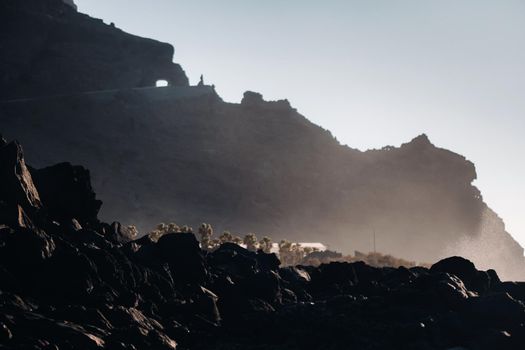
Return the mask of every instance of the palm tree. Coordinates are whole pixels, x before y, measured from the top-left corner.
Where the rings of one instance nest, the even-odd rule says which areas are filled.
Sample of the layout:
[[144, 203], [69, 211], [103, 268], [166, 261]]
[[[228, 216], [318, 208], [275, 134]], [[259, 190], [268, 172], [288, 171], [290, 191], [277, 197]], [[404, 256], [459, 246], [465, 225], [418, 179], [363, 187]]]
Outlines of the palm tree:
[[291, 263], [291, 254], [292, 246], [291, 242], [290, 242], [286, 240], [281, 240], [279, 243], [279, 256], [281, 261], [284, 266], [292, 264]]
[[220, 235], [219, 239], [221, 244], [227, 243], [228, 242], [232, 242], [233, 240], [233, 236], [229, 231], [225, 231]]
[[135, 225], [130, 225], [127, 227], [130, 237], [133, 238], [137, 237], [139, 232]]
[[260, 242], [259, 243], [259, 247], [266, 253], [270, 253], [271, 251], [272, 245], [272, 241], [268, 236], [264, 236]]
[[213, 234], [213, 229], [211, 225], [210, 224], [202, 223], [198, 231], [200, 236], [201, 248], [205, 250], [209, 250], [211, 247], [210, 248], [211, 241], [211, 237]]
[[172, 222], [167, 225], [167, 233], [177, 233], [181, 232], [181, 230], [177, 224]]
[[247, 249], [251, 251], [256, 251], [257, 247], [256, 248], [257, 243], [257, 239], [255, 234], [253, 233], [249, 233], [245, 236], [243, 241], [246, 246], [246, 250]]
[[181, 228], [181, 232], [184, 233], [193, 233], [193, 231], [192, 227], [185, 225]]
[[294, 266], [300, 263], [304, 256], [304, 250], [302, 246], [298, 243], [297, 243], [292, 246], [292, 258], [291, 265], [295, 265]]

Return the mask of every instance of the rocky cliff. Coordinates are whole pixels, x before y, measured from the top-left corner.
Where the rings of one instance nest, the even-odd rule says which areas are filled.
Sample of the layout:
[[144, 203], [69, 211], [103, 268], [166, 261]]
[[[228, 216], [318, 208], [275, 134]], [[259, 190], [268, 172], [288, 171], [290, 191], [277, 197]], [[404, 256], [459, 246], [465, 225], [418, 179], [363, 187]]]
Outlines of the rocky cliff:
[[0, 45], [2, 52], [0, 59], [0, 100], [36, 96], [45, 96], [76, 92], [114, 89], [143, 86], [154, 86], [157, 79], [165, 79], [173, 85], [188, 85], [187, 77], [180, 66], [172, 62], [174, 50], [171, 45], [125, 33], [113, 25], [108, 25], [99, 20], [77, 12], [71, 5], [61, 0], [3, 0], [0, 4]]
[[332, 263], [315, 267], [280, 267], [278, 258], [273, 254], [249, 251], [231, 243], [226, 243], [212, 251], [202, 251], [193, 233], [171, 233], [134, 238], [117, 223], [110, 225], [98, 221], [96, 214], [101, 205], [91, 188], [88, 171], [81, 167], [62, 164], [38, 170], [31, 169], [26, 165], [21, 145], [15, 142], [7, 143], [0, 137], [0, 319], [0, 348], [8, 350], [29, 349], [43, 350], [54, 349], [153, 349], [157, 350], [192, 349], [336, 349], [347, 348], [370, 349], [520, 349], [525, 341], [525, 287], [524, 283], [502, 282], [494, 270], [480, 271], [469, 261], [459, 257], [452, 257], [438, 262], [430, 268], [375, 268], [362, 263]]
[[[494, 268], [506, 278], [525, 279], [525, 262], [522, 249], [505, 230], [502, 220], [488, 208], [472, 181], [476, 178], [475, 166], [462, 156], [434, 146], [424, 134], [401, 146], [363, 152], [340, 145], [329, 132], [311, 123], [285, 101], [266, 102], [259, 94], [247, 92], [241, 104], [225, 103], [209, 86], [189, 87], [181, 67], [170, 62], [173, 51], [170, 45], [135, 37], [76, 12], [60, 1], [8, 2], [3, 3], [1, 41], [11, 54], [1, 57], [2, 99], [24, 96], [30, 98], [0, 103], [0, 129], [7, 137], [21, 140], [29, 152], [31, 163], [40, 167], [53, 163], [69, 161], [85, 165], [92, 171], [95, 188], [105, 204], [101, 214], [103, 219], [115, 219], [147, 229], [162, 221], [174, 221], [195, 226], [203, 221], [212, 223], [218, 232], [225, 229], [243, 233], [251, 231], [278, 239], [325, 242], [332, 248], [345, 252], [371, 250], [374, 231], [379, 251], [422, 262], [434, 261], [449, 255], [465, 255], [482, 268]], [[171, 80], [172, 86], [165, 88], [137, 88], [151, 85], [159, 77]], [[41, 98], [43, 93], [66, 93], [60, 96]], [[89, 90], [104, 90], [96, 93], [81, 93]], [[32, 72], [29, 79], [20, 72]], [[34, 29], [43, 34], [34, 36]]]

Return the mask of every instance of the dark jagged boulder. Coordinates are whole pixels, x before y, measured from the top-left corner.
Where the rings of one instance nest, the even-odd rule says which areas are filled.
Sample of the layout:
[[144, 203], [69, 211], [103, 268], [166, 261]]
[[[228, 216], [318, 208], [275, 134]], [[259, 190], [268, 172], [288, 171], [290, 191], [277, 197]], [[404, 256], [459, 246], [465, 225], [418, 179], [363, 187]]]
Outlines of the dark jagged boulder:
[[0, 323], [0, 342], [5, 342], [9, 341], [12, 337], [13, 336], [11, 331], [4, 323]]
[[137, 232], [131, 228], [123, 226], [120, 222], [113, 222], [107, 229], [106, 235], [108, 235], [108, 238], [118, 243], [127, 243], [137, 238]]
[[82, 305], [64, 305], [62, 306], [57, 306], [50, 314], [53, 318], [66, 320], [78, 324], [93, 326], [102, 329], [109, 330], [114, 329], [114, 325], [110, 322], [104, 314], [102, 305], [100, 308], [87, 307]]
[[266, 271], [270, 270], [273, 271], [277, 271], [281, 263], [279, 259], [275, 253], [266, 253], [261, 250], [260, 249], [257, 253], [256, 258], [260, 269]]
[[482, 271], [478, 271], [473, 263], [465, 258], [454, 256], [442, 260], [431, 266], [431, 271], [436, 272], [443, 272], [453, 274], [459, 277], [464, 282], [467, 289], [478, 292], [486, 292], [490, 287], [499, 283], [499, 279], [495, 271], [488, 272]]
[[243, 279], [240, 283], [241, 287], [246, 295], [263, 300], [272, 305], [280, 303], [281, 299], [280, 277], [274, 271], [262, 271]]
[[421, 276], [414, 281], [414, 286], [418, 289], [417, 297], [413, 295], [414, 299], [418, 299], [421, 303], [431, 303], [447, 309], [456, 307], [472, 295], [459, 277], [448, 273], [443, 273], [439, 272]]
[[176, 277], [180, 282], [203, 284], [207, 280], [208, 274], [199, 244], [195, 237], [192, 233], [173, 233], [163, 235], [157, 242], [159, 258], [168, 263], [171, 271]]
[[29, 171], [25, 163], [22, 147], [16, 142], [8, 143], [0, 134], [0, 182], [3, 186], [0, 186], [0, 224], [5, 224], [14, 228], [24, 228], [33, 227], [32, 217], [34, 219], [41, 209], [41, 203], [39, 194], [34, 185]]
[[[0, 170], [17, 190], [2, 192], [2, 198], [33, 214], [30, 226], [24, 227], [0, 223], [0, 348], [8, 350], [23, 349], [197, 349], [336, 349], [347, 348], [370, 349], [451, 349], [460, 346], [470, 349], [518, 349], [525, 340], [525, 289], [522, 283], [501, 282], [494, 271], [480, 271], [468, 260], [458, 257], [444, 259], [430, 268], [372, 267], [362, 262], [350, 263], [341, 262], [311, 266], [279, 267], [279, 259], [273, 254], [250, 251], [232, 243], [223, 244], [213, 251], [203, 251], [192, 233], [149, 234], [134, 240], [120, 223], [97, 223], [96, 210], [84, 217], [82, 206], [94, 200], [88, 178], [77, 177], [75, 172], [51, 171], [38, 181], [30, 181], [30, 173]], [[31, 206], [27, 194], [43, 192], [39, 208]], [[70, 212], [53, 201], [67, 197], [71, 204]], [[23, 164], [23, 156], [20, 152], [13, 164]], [[64, 190], [74, 189], [65, 197]], [[64, 218], [60, 224], [54, 220]]]
[[283, 267], [285, 268], [280, 268], [278, 272], [281, 279], [281, 292], [283, 301], [286, 303], [287, 300], [300, 301], [305, 302], [309, 302], [313, 299], [309, 294], [306, 289], [308, 285], [311, 280], [310, 274], [304, 268], [300, 267]]
[[514, 299], [519, 300], [525, 304], [525, 282], [502, 282], [495, 286], [493, 290], [496, 292], [503, 293], [507, 293], [514, 298]]
[[380, 280], [381, 283], [390, 288], [398, 288], [409, 285], [414, 282], [416, 278], [416, 274], [411, 271], [403, 266], [396, 269], [393, 269], [384, 275]]
[[315, 294], [321, 294], [330, 293], [341, 294], [348, 290], [357, 283], [357, 279], [356, 272], [352, 265], [347, 263], [334, 262], [321, 265], [316, 271], [311, 273], [312, 282], [308, 289]]
[[90, 175], [88, 170], [80, 166], [74, 166], [69, 163], [61, 163], [59, 164], [41, 169], [32, 169], [31, 173], [35, 184], [38, 189], [42, 200], [45, 204], [47, 212], [51, 219], [60, 222], [70, 221], [75, 218], [82, 226], [90, 226], [98, 223], [97, 215], [103, 202], [96, 199], [96, 196], [91, 186]]
[[98, 269], [94, 262], [85, 254], [71, 246], [61, 246], [52, 257], [43, 267], [40, 271], [39, 281], [42, 285], [38, 290], [42, 299], [47, 299], [51, 303], [85, 303], [89, 305], [94, 303], [94, 293], [98, 283]]
[[211, 322], [216, 324], [220, 322], [221, 318], [219, 310], [217, 306], [218, 296], [211, 291], [205, 288], [201, 287], [195, 298], [196, 308], [195, 312], [203, 316], [207, 320]]
[[11, 290], [36, 291], [40, 291], [43, 285], [40, 283], [48, 283], [40, 280], [42, 268], [46, 263], [55, 254], [56, 248], [55, 240], [46, 233], [36, 229], [24, 228], [16, 229], [4, 229], [0, 231], [0, 265], [8, 271], [7, 278], [2, 280], [1, 284], [7, 283]]
[[3, 204], [4, 208], [10, 211], [10, 215], [3, 218], [5, 224], [12, 224], [19, 226], [20, 222], [27, 219], [20, 219], [27, 214], [32, 216], [38, 213], [42, 206], [40, 196], [35, 186], [31, 175], [25, 163], [22, 147], [17, 142], [5, 143], [3, 140], [0, 146], [0, 182], [3, 186], [0, 186], [0, 200]]
[[508, 350], [521, 349], [523, 342], [523, 337], [513, 335], [509, 332], [504, 330], [491, 329], [484, 333], [480, 334], [477, 338], [470, 341], [467, 345], [469, 349], [484, 350], [494, 350], [492, 349]]
[[308, 272], [303, 269], [299, 267], [295, 267], [289, 266], [291, 267], [286, 267], [279, 269], [279, 274], [283, 280], [285, 280], [293, 284], [303, 284], [307, 282], [310, 282], [311, 278]]
[[383, 270], [374, 269], [374, 268], [368, 265], [361, 261], [350, 264], [353, 267], [357, 281], [357, 283], [368, 283], [379, 280], [384, 276]]
[[[58, 319], [52, 319], [34, 311], [32, 312], [21, 313], [10, 319], [10, 324], [15, 340], [16, 334], [24, 334], [25, 336], [18, 344], [18, 349], [45, 349], [60, 348], [98, 350], [103, 349], [105, 344], [101, 337], [105, 335], [102, 331], [93, 329], [89, 330], [77, 324]], [[9, 342], [7, 342], [8, 349], [10, 349]]]
[[4, 202], [0, 202], [0, 222], [14, 228], [30, 228], [34, 227], [32, 219], [27, 215], [22, 206], [9, 204]]
[[495, 293], [486, 295], [478, 297], [470, 298], [464, 306], [464, 313], [468, 315], [475, 323], [484, 323], [494, 327], [506, 327], [504, 329], [522, 324], [525, 322], [525, 305], [520, 301], [513, 298], [507, 293]]
[[234, 243], [226, 243], [222, 245], [208, 256], [209, 262], [220, 270], [226, 273], [235, 279], [253, 275], [259, 271], [259, 267], [256, 253], [247, 250]]

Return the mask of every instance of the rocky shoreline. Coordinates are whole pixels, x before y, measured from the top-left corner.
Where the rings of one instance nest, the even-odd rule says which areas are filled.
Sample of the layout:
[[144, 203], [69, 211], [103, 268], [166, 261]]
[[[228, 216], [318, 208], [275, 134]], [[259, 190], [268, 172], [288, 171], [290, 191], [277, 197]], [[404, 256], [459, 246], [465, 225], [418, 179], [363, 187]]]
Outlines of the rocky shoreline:
[[165, 234], [159, 238], [149, 235], [137, 239], [118, 223], [106, 224], [96, 219], [100, 204], [90, 187], [89, 171], [66, 163], [40, 170], [32, 169], [25, 164], [21, 146], [15, 142], [8, 143], [2, 140], [0, 150], [0, 349], [309, 349], [509, 349], [518, 349], [525, 340], [525, 283], [501, 282], [494, 270], [480, 271], [469, 261], [460, 257], [452, 257], [438, 262], [430, 268], [373, 268], [361, 262], [324, 264], [318, 267], [307, 266], [281, 267], [276, 255], [249, 251], [229, 242], [212, 252], [203, 251], [192, 233]]

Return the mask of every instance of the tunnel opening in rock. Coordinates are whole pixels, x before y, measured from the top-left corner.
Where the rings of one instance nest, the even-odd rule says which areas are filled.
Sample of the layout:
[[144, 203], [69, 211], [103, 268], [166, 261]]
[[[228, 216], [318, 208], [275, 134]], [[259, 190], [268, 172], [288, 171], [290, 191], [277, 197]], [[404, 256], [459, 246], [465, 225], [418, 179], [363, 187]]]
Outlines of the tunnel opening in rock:
[[166, 80], [164, 80], [160, 79], [162, 80], [157, 80], [155, 84], [156, 87], [165, 87], [169, 86], [169, 82]]

